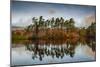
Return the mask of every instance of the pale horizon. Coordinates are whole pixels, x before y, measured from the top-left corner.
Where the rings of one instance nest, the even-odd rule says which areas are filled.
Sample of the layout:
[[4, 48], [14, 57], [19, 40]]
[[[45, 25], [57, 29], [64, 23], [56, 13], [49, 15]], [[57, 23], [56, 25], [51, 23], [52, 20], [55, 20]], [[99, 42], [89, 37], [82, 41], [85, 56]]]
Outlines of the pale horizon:
[[55, 18], [60, 17], [58, 18], [63, 17], [64, 19], [65, 20], [69, 20], [70, 18], [74, 18], [75, 22], [76, 22], [75, 25], [75, 26], [80, 27], [85, 27], [90, 25], [92, 21], [93, 22], [96, 22], [95, 16], [96, 12], [95, 13], [96, 9], [95, 6], [78, 5], [63, 4], [59, 4], [45, 3], [31, 2], [13, 1], [11, 7], [12, 12], [11, 17], [12, 17], [11, 22], [12, 20], [11, 24], [15, 26], [26, 26], [32, 23], [32, 17], [36, 17], [39, 18], [39, 16], [43, 16], [45, 20], [46, 19], [51, 19], [53, 17]]

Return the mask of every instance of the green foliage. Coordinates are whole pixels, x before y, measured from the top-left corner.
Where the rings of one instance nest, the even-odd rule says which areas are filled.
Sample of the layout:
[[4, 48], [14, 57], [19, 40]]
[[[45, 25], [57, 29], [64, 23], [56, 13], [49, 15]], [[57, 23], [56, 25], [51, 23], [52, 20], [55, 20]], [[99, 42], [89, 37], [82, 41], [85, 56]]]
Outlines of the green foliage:
[[22, 40], [29, 39], [27, 37], [15, 34], [12, 34], [12, 40]]
[[75, 22], [73, 18], [71, 18], [68, 20], [64, 20], [64, 18], [63, 17], [57, 18], [59, 17], [55, 18], [53, 17], [50, 19], [44, 20], [43, 16], [38, 17], [40, 18], [33, 17], [32, 19], [32, 23], [34, 23], [30, 25], [25, 28], [26, 33], [27, 32], [31, 32], [32, 34], [32, 36], [26, 37], [26, 35], [30, 35], [28, 34], [25, 35], [25, 34], [22, 36], [17, 34], [13, 34], [12, 39], [16, 39], [14, 40], [19, 39], [34, 39], [32, 40], [37, 39], [49, 39], [53, 40], [60, 39], [75, 38], [82, 37], [97, 37], [95, 36], [96, 34], [96, 23], [93, 23], [87, 28], [84, 27], [80, 29], [80, 28], [75, 27]]
[[96, 23], [95, 22], [91, 24], [87, 29], [87, 33], [88, 35], [86, 36], [90, 37], [94, 37], [95, 39], [96, 35]]
[[34, 34], [33, 33], [32, 37], [27, 38], [30, 40], [34, 40], [38, 39], [38, 36]]
[[82, 27], [79, 31], [79, 35], [82, 37], [84, 37], [88, 34], [85, 32], [87, 32], [84, 26], [83, 29]]

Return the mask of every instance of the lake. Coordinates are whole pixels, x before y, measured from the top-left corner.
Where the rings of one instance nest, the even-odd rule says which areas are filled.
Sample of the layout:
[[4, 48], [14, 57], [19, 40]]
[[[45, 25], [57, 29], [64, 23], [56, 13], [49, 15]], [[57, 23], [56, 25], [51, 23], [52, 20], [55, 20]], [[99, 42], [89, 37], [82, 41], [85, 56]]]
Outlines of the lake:
[[12, 66], [17, 65], [29, 65], [44, 64], [59, 63], [76, 62], [91, 61], [95, 61], [96, 59], [95, 57], [96, 53], [95, 55], [96, 51], [96, 41], [92, 39], [87, 39], [89, 40], [85, 39], [86, 40], [82, 39], [84, 40], [77, 39], [79, 40], [76, 39], [72, 39], [74, 40], [65, 40], [67, 41], [59, 40], [54, 41], [52, 40], [47, 40], [49, 41], [41, 40], [30, 41], [28, 40], [22, 41], [20, 40], [15, 43], [16, 42], [12, 43], [11, 60], [12, 61], [11, 64]]

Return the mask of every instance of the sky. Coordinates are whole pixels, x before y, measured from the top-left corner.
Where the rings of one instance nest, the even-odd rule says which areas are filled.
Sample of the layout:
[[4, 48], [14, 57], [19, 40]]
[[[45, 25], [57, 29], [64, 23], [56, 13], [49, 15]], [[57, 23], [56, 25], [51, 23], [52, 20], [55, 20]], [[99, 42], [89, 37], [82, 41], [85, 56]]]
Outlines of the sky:
[[95, 22], [96, 21], [95, 18], [96, 20], [95, 16], [96, 8], [95, 6], [81, 5], [64, 4], [47, 3], [35, 2], [34, 2], [18, 1], [12, 1], [11, 8], [11, 21], [12, 25], [19, 26], [26, 26], [32, 23], [32, 17], [36, 17], [38, 18], [39, 16], [43, 16], [45, 20], [46, 19], [49, 19], [53, 17], [57, 18], [58, 16], [59, 18], [62, 17], [66, 20], [71, 19], [69, 18], [74, 18], [75, 22], [75, 25], [78, 27], [82, 27], [87, 26], [91, 24], [91, 22]]

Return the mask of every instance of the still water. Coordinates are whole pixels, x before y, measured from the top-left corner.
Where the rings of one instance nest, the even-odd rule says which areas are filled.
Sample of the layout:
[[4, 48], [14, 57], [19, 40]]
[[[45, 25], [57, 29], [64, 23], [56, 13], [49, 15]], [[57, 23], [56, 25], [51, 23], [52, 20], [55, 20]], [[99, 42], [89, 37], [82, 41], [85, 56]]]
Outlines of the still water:
[[95, 50], [96, 42], [93, 40], [80, 40], [76, 41], [74, 40], [70, 41], [72, 40], [62, 41], [63, 40], [55, 41], [47, 41], [40, 40], [36, 41], [23, 41], [15, 43], [12, 44], [12, 51], [11, 55], [12, 53], [11, 62], [12, 60], [11, 64], [12, 66], [17, 65], [27, 65], [42, 64], [57, 63], [72, 62], [88, 61], [93, 61], [97, 60], [95, 58]]

